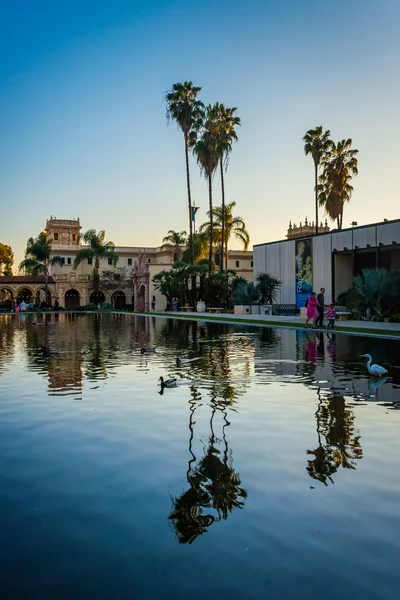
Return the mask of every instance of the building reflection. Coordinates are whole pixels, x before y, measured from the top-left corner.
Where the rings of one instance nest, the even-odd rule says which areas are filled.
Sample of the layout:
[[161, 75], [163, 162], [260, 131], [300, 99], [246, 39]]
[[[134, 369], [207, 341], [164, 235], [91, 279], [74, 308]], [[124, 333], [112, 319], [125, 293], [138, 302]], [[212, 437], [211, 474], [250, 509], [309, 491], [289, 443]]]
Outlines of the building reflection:
[[307, 450], [307, 455], [314, 457], [308, 460], [306, 469], [310, 477], [325, 484], [334, 483], [333, 476], [341, 468], [356, 470], [357, 463], [363, 456], [360, 440], [360, 436], [356, 432], [354, 424], [355, 419], [353, 409], [346, 405], [344, 397], [339, 395], [334, 395], [324, 399], [320, 397], [315, 415], [317, 428], [318, 446], [312, 450]]
[[[193, 451], [194, 429], [194, 416], [200, 396], [196, 390], [192, 388], [192, 399], [189, 403], [190, 407], [189, 428], [189, 459], [186, 477], [189, 488], [179, 496], [172, 498], [172, 508], [168, 517], [178, 540], [182, 544], [193, 543], [198, 537], [207, 532], [210, 526], [222, 520], [226, 520], [233, 510], [243, 508], [247, 497], [247, 492], [241, 485], [240, 475], [234, 471], [232, 453], [229, 448], [225, 429], [230, 425], [225, 408], [220, 406], [216, 400], [213, 404], [210, 421], [210, 433], [207, 444], [203, 447], [202, 457], [198, 460]], [[215, 431], [214, 420], [217, 413], [222, 417], [221, 439], [217, 438]]]

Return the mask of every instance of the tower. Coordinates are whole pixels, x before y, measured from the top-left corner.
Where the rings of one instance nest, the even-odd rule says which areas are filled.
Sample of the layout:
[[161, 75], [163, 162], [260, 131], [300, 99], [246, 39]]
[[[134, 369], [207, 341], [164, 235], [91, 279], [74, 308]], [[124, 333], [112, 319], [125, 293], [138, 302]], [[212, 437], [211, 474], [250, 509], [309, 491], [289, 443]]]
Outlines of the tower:
[[67, 246], [76, 246], [79, 242], [79, 236], [81, 228], [79, 218], [70, 220], [60, 219], [51, 216], [46, 222], [46, 240], [52, 240], [52, 248], [59, 248]]

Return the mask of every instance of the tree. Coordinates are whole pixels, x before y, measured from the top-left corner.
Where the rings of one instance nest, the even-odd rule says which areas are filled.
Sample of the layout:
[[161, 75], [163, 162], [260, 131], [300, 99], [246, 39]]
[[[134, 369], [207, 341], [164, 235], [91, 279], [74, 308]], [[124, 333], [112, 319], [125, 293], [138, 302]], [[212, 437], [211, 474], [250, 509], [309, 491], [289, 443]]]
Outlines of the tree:
[[12, 275], [12, 267], [14, 260], [14, 255], [12, 249], [9, 245], [4, 244], [0, 242], [0, 274], [7, 275]]
[[282, 282], [276, 277], [266, 273], [258, 273], [256, 277], [257, 286], [258, 292], [259, 290], [260, 302], [262, 304], [272, 304], [277, 298], [279, 289], [282, 284]]
[[18, 268], [33, 276], [44, 275], [45, 279], [45, 297], [47, 303], [48, 297], [48, 284], [49, 266], [57, 264], [62, 266], [64, 264], [61, 256], [51, 256], [52, 251], [51, 248], [53, 239], [46, 239], [46, 232], [41, 232], [35, 239], [31, 237], [28, 240], [25, 254], [25, 258], [20, 264]]
[[[238, 139], [235, 129], [235, 127], [240, 126], [241, 122], [240, 118], [235, 115], [237, 108], [227, 108], [222, 104], [216, 103], [214, 106], [218, 123], [218, 137], [217, 146], [218, 150], [221, 180], [222, 203], [221, 210], [221, 253], [220, 270], [224, 270], [224, 247], [227, 248], [225, 232], [225, 197], [224, 174], [224, 166], [226, 171], [229, 163], [229, 156], [232, 149], [232, 143]], [[229, 268], [226, 260], [225, 268]], [[226, 255], [227, 258], [227, 250]]]
[[129, 274], [127, 269], [125, 267], [114, 270], [106, 270], [102, 271], [99, 282], [99, 286], [101, 290], [110, 293], [113, 306], [115, 308], [116, 297], [115, 294], [118, 291], [127, 288], [133, 288], [133, 283], [132, 276]]
[[[193, 245], [194, 261], [197, 265], [199, 261], [206, 258], [208, 255], [208, 234], [199, 232], [193, 234]], [[182, 261], [190, 264], [190, 248], [187, 247], [182, 254]]]
[[305, 155], [311, 155], [314, 161], [315, 177], [315, 206], [316, 234], [318, 234], [318, 170], [320, 163], [323, 158], [329, 151], [332, 145], [330, 138], [330, 130], [323, 131], [322, 126], [318, 126], [314, 129], [311, 129], [307, 131], [303, 138]]
[[338, 229], [342, 229], [344, 203], [350, 201], [353, 192], [353, 188], [350, 184], [352, 177], [358, 175], [358, 161], [356, 157], [358, 150], [351, 148], [352, 142], [351, 138], [346, 140], [342, 140], [337, 143], [331, 142], [331, 148], [324, 156], [321, 163], [323, 167], [323, 172], [319, 179], [320, 183], [318, 187], [319, 191], [318, 197], [320, 205], [325, 207], [325, 209], [330, 218], [337, 221]]
[[189, 135], [192, 129], [194, 122], [201, 116], [203, 108], [203, 103], [197, 99], [197, 97], [202, 88], [193, 86], [192, 81], [186, 81], [183, 83], [175, 83], [170, 91], [166, 93], [165, 98], [167, 106], [166, 112], [167, 116], [167, 121], [175, 121], [181, 129], [184, 135], [186, 167], [186, 174], [188, 201], [189, 219], [189, 242], [191, 253], [191, 264], [194, 264], [193, 245], [193, 234], [192, 211], [190, 182], [189, 161]]
[[209, 216], [210, 220], [209, 229], [209, 273], [211, 273], [213, 264], [212, 258], [213, 244], [213, 213], [212, 190], [212, 179], [219, 162], [218, 139], [218, 127], [217, 114], [214, 106], [208, 105], [205, 109], [204, 114], [197, 120], [191, 133], [189, 142], [195, 155], [201, 171], [208, 181], [209, 201]]
[[[236, 202], [232, 202], [224, 206], [224, 212], [221, 207], [214, 207], [212, 212], [213, 214], [213, 218], [214, 236], [216, 240], [219, 240], [220, 246], [225, 248], [225, 264], [227, 269], [228, 261], [228, 246], [229, 240], [232, 235], [241, 242], [244, 250], [247, 251], [250, 241], [250, 237], [243, 218], [239, 216], [235, 217], [233, 215], [233, 210], [236, 205]], [[211, 218], [210, 221], [201, 225], [200, 232], [209, 233], [211, 225]], [[222, 236], [223, 224], [224, 226], [224, 242], [222, 243]], [[210, 217], [210, 211], [208, 211], [206, 216]], [[221, 254], [221, 262], [223, 262], [222, 253]]]
[[187, 243], [187, 235], [186, 231], [177, 232], [173, 230], [169, 230], [167, 235], [163, 239], [163, 243], [160, 249], [165, 249], [170, 250], [174, 252], [174, 262], [180, 261], [182, 257], [183, 249]]
[[94, 260], [94, 285], [95, 291], [98, 291], [100, 259], [109, 259], [114, 266], [117, 264], [119, 257], [115, 252], [115, 246], [113, 242], [109, 241], [105, 241], [105, 231], [102, 230], [97, 233], [95, 229], [89, 229], [82, 237], [87, 246], [80, 249], [77, 254], [74, 261], [74, 269], [76, 270], [80, 263], [84, 260]]

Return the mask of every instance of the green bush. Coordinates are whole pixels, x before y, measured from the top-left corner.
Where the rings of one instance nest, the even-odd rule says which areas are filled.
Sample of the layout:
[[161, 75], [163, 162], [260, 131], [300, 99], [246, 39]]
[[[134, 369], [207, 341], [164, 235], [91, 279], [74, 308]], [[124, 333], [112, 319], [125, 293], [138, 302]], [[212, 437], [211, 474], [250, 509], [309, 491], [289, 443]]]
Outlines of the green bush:
[[400, 303], [400, 271], [391, 271], [381, 268], [375, 269], [366, 269], [362, 270], [361, 274], [354, 278], [354, 287], [355, 291], [361, 298], [365, 308], [370, 310], [373, 316], [378, 319], [382, 319], [390, 315]]
[[113, 310], [113, 307], [112, 303], [108, 302], [105, 302], [101, 305], [101, 309], [104, 310]]

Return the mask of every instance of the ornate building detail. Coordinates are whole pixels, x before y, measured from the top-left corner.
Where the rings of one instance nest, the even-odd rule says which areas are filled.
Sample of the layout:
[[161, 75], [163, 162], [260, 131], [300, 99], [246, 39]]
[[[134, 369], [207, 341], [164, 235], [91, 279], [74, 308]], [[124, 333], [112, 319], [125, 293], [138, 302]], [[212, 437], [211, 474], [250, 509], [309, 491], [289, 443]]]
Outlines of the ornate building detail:
[[[291, 220], [288, 227], [286, 238], [290, 239], [313, 236], [316, 235], [316, 230], [314, 220], [312, 223], [308, 221], [307, 216], [303, 225], [301, 221], [298, 227], [294, 222], [293, 227]], [[330, 230], [326, 218], [324, 224], [321, 222], [318, 228], [318, 233], [328, 233]]]
[[139, 254], [134, 266], [133, 273], [134, 299], [134, 310], [143, 311], [149, 311], [149, 267], [147, 255], [144, 252]]

